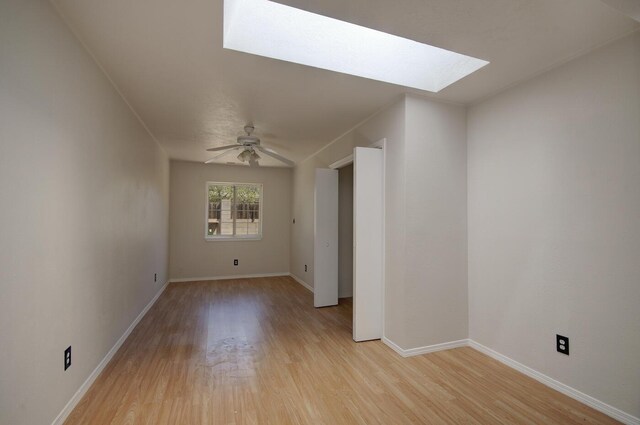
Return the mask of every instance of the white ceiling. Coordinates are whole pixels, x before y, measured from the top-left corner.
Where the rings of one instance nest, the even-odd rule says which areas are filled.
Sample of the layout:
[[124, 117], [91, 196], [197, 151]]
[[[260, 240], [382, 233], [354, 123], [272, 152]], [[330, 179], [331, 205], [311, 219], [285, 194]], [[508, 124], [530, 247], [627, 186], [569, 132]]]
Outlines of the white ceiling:
[[640, 22], [640, 0], [602, 0], [610, 6], [616, 9], [637, 21]]
[[[436, 94], [228, 50], [222, 48], [222, 0], [53, 0], [62, 15], [98, 61], [172, 159], [203, 161], [213, 157], [205, 148], [233, 143], [247, 122], [253, 122], [263, 144], [296, 161], [304, 159], [376, 111], [394, 101], [403, 93], [408, 92], [460, 103], [473, 103], [640, 27], [638, 22], [597, 0], [280, 0], [285, 4], [490, 61], [489, 65]], [[277, 165], [266, 160], [261, 165]]]

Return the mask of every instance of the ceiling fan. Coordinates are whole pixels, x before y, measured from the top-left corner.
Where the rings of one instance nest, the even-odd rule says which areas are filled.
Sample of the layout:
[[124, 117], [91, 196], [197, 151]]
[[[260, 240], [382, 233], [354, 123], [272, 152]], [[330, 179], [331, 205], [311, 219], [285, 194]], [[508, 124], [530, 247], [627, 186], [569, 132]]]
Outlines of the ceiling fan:
[[254, 125], [248, 124], [243, 128], [247, 135], [238, 136], [236, 144], [229, 145], [207, 149], [207, 151], [213, 152], [218, 151], [226, 151], [205, 162], [207, 164], [214, 162], [221, 157], [229, 153], [231, 151], [242, 150], [236, 158], [242, 162], [247, 162], [252, 166], [259, 166], [258, 162], [261, 158], [256, 151], [258, 151], [274, 158], [289, 166], [293, 166], [294, 162], [282, 156], [271, 149], [261, 146], [259, 138], [251, 135], [254, 130]]

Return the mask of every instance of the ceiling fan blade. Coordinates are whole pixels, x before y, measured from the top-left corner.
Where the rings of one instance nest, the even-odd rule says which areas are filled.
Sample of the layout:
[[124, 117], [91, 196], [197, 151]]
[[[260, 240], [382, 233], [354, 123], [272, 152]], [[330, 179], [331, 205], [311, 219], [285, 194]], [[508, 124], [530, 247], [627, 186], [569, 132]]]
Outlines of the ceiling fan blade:
[[232, 148], [206, 161], [205, 164], [209, 164], [214, 162], [224, 156], [230, 153], [239, 149], [240, 149], [240, 146], [237, 147], [233, 148]]
[[214, 151], [219, 151], [227, 149], [235, 148], [240, 147], [238, 144], [233, 144], [235, 145], [229, 145], [207, 149], [207, 151], [213, 152]]
[[296, 164], [294, 162], [284, 157], [272, 150], [261, 146], [255, 146], [254, 148], [288, 165], [292, 167]]

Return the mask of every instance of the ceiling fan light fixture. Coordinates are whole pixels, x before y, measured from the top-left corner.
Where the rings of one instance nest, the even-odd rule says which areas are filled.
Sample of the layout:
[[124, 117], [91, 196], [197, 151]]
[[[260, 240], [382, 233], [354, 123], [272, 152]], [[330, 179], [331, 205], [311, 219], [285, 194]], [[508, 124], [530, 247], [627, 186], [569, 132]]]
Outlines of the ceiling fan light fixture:
[[251, 159], [251, 152], [248, 150], [243, 150], [237, 157], [238, 160], [242, 162], [245, 162]]
[[251, 150], [248, 161], [250, 166], [257, 166], [259, 165], [258, 160], [262, 159], [261, 158], [254, 150]]

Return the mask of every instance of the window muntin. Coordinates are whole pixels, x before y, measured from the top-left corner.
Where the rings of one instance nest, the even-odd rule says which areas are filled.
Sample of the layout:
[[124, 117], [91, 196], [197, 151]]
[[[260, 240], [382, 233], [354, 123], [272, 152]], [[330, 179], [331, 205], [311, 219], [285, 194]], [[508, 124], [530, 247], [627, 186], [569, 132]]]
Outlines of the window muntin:
[[261, 239], [262, 231], [262, 185], [250, 183], [236, 183], [208, 182], [206, 199], [207, 207], [205, 238], [209, 240], [238, 239]]

